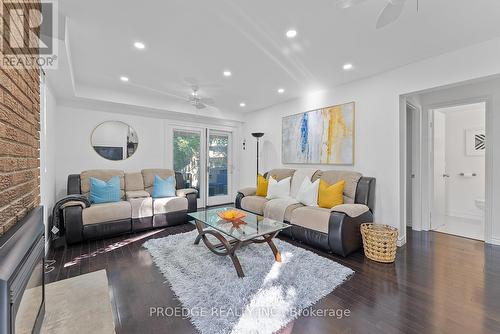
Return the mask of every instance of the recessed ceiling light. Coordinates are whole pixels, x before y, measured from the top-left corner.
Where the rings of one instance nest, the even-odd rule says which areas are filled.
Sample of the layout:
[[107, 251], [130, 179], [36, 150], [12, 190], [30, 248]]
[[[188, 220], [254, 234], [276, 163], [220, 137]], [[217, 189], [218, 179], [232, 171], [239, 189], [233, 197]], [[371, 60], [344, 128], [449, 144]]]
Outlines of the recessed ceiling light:
[[230, 77], [232, 75], [231, 71], [227, 70], [223, 72], [223, 75], [226, 77]]
[[284, 94], [285, 90], [286, 89], [280, 88], [276, 91], [278, 91], [278, 93], [282, 94], [283, 92]]
[[145, 44], [141, 42], [138, 41], [134, 43], [134, 47], [138, 49], [145, 49]]
[[293, 30], [288, 30], [286, 33], [286, 37], [292, 39], [290, 38], [295, 38], [297, 35], [297, 31], [292, 29]]
[[351, 63], [347, 63], [343, 65], [343, 69], [345, 70], [349, 70], [353, 69], [353, 65]]
[[121, 76], [120, 79], [122, 82], [128, 82], [129, 80], [129, 78], [125, 76]]
[[243, 102], [242, 101], [239, 105], [241, 106], [239, 107], [244, 107], [247, 105]]

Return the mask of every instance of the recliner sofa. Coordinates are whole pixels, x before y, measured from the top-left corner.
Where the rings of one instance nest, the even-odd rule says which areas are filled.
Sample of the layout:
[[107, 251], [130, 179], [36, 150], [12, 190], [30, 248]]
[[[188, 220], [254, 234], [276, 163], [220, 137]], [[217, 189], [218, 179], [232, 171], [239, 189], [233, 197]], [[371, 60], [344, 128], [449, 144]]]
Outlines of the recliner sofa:
[[[311, 177], [312, 182], [321, 179], [330, 184], [345, 180], [344, 197], [344, 204], [328, 209], [311, 206], [305, 206], [299, 203], [288, 205], [284, 210], [284, 221], [293, 226], [283, 230], [281, 234], [293, 239], [323, 250], [343, 256], [346, 256], [362, 247], [362, 239], [360, 231], [360, 224], [373, 221], [373, 217], [375, 201], [375, 179], [370, 177], [363, 177], [360, 173], [349, 171], [339, 171], [331, 170], [325, 171], [317, 170]], [[264, 197], [256, 196], [256, 187], [248, 187], [239, 190], [235, 200], [235, 207], [260, 215], [269, 216], [268, 207], [274, 199], [269, 200]], [[274, 169], [263, 175], [267, 178], [270, 174], [278, 181], [288, 177], [293, 179], [296, 169]]]
[[[108, 181], [111, 177], [119, 176], [121, 183], [122, 200], [114, 203], [92, 204], [87, 207], [81, 203], [69, 203], [62, 209], [66, 241], [71, 244], [90, 239], [98, 239], [116, 235], [160, 227], [178, 225], [188, 221], [187, 213], [197, 211], [197, 190], [184, 187], [183, 175], [167, 169], [145, 169], [140, 172], [134, 173], [126, 173], [120, 170], [90, 170], [77, 174], [69, 175], [68, 179], [67, 190], [68, 195], [80, 194], [88, 198], [90, 191], [90, 177]], [[176, 197], [152, 198], [153, 184], [155, 174], [164, 179], [170, 176], [175, 176], [176, 182]]]

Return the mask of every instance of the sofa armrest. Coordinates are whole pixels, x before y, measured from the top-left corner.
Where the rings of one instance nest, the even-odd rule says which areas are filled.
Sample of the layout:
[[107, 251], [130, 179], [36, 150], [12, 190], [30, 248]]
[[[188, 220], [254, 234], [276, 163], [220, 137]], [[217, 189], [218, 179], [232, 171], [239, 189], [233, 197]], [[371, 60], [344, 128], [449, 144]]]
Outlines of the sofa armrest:
[[188, 207], [187, 212], [196, 212], [197, 210], [197, 195], [198, 195], [197, 191], [195, 192], [193, 192], [186, 194], [185, 198], [186, 197], [188, 201]]
[[74, 195], [81, 194], [81, 185], [80, 174], [71, 174], [68, 176], [67, 185], [67, 195]]
[[183, 189], [177, 189], [176, 192], [176, 196], [181, 197], [187, 197], [188, 194], [193, 194], [197, 195], [198, 193], [199, 192], [195, 189], [191, 188], [185, 188]]
[[329, 245], [333, 252], [342, 256], [346, 256], [362, 247], [362, 239], [360, 230], [360, 226], [362, 223], [373, 222], [373, 214], [369, 210], [356, 217], [351, 217], [345, 213], [332, 210], [329, 221], [329, 228], [328, 239]]
[[131, 199], [142, 198], [148, 198], [152, 196], [146, 191], [142, 190], [137, 190], [139, 191], [128, 191], [126, 192], [126, 196], [127, 200]]
[[331, 209], [332, 212], [336, 212], [343, 213], [352, 218], [356, 218], [356, 217], [360, 216], [366, 212], [370, 211], [369, 207], [363, 204], [342, 204], [336, 206]]
[[63, 214], [65, 234], [67, 243], [71, 244], [81, 242], [82, 240], [83, 226], [82, 215], [83, 207], [78, 205], [76, 206], [70, 206], [63, 209]]
[[240, 193], [244, 196], [251, 196], [256, 195], [256, 187], [246, 187], [239, 190], [238, 189], [238, 193]]

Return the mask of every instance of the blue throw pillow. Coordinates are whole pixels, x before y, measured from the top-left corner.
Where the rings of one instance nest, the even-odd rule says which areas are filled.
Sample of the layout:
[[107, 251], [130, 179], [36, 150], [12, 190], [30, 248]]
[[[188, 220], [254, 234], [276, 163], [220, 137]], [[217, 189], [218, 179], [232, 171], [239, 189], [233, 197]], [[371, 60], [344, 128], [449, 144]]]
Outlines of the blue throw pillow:
[[155, 198], [172, 197], [176, 196], [175, 185], [175, 178], [172, 176], [167, 177], [165, 180], [161, 179], [160, 177], [156, 175], [154, 179], [152, 197]]
[[103, 203], [118, 202], [121, 200], [120, 177], [118, 176], [114, 176], [106, 182], [95, 178], [90, 177], [90, 202], [97, 204]]

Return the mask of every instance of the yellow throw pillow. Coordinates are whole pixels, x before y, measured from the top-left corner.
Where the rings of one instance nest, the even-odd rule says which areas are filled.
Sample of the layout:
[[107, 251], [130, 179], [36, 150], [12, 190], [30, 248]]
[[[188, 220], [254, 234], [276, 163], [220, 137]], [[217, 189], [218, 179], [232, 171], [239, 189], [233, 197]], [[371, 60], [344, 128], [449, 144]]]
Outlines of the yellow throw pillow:
[[263, 175], [258, 174], [257, 179], [257, 186], [256, 195], [258, 196], [265, 197], [267, 196], [268, 186], [268, 180], [262, 176]]
[[318, 203], [319, 207], [330, 209], [335, 206], [343, 204], [343, 194], [345, 183], [344, 179], [330, 186], [326, 181], [320, 180], [318, 199]]

